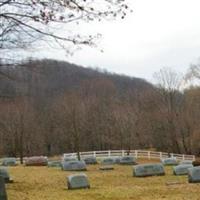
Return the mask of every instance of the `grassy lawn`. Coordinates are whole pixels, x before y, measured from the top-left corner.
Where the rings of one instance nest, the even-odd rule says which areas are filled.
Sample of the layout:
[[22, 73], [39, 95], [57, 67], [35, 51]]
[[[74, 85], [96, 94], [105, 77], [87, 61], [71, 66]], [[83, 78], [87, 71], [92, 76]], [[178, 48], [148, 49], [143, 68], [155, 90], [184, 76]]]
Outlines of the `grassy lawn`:
[[[86, 173], [90, 179], [91, 189], [75, 190], [67, 190], [66, 178], [68, 174], [72, 174], [75, 172], [66, 172], [62, 171], [58, 168], [36, 167], [26, 167], [22, 166], [14, 167], [10, 167], [9, 170], [11, 176], [14, 180], [14, 184], [8, 184], [7, 189], [9, 200], [159, 200], [163, 199], [174, 200], [200, 200], [200, 184], [189, 184], [187, 181], [187, 176], [176, 176], [172, 175], [172, 167], [166, 167], [166, 176], [139, 178], [132, 177], [132, 166], [122, 166], [116, 165], [114, 171], [98, 171], [99, 165], [94, 166], [88, 166], [88, 170]], [[176, 182], [178, 184], [167, 184]]]

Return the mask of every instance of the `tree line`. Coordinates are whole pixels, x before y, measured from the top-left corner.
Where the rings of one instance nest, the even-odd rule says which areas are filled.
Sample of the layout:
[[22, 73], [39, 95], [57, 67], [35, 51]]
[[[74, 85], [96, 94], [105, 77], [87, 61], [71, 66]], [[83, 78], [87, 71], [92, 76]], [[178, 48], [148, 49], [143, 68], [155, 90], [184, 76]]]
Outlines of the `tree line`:
[[1, 67], [0, 86], [0, 154], [3, 156], [17, 156], [21, 157], [35, 155], [47, 155], [49, 156], [61, 154], [67, 152], [76, 152], [93, 150], [132, 149], [154, 149], [160, 151], [193, 154], [199, 155], [200, 151], [200, 87], [195, 86], [184, 89], [181, 86], [183, 80], [179, 74], [169, 69], [163, 69], [154, 74], [158, 84], [154, 85], [142, 79], [119, 75], [110, 73], [96, 69], [84, 68], [70, 63], [52, 60], [30, 60], [13, 67]]

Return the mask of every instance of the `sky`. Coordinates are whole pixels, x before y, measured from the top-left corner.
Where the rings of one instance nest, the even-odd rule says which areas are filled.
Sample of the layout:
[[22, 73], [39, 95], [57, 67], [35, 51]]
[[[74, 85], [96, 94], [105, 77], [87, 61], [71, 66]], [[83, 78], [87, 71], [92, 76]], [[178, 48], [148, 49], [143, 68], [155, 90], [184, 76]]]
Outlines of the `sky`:
[[[98, 44], [98, 48], [83, 48], [82, 50], [78, 51], [71, 57], [66, 55], [64, 51], [52, 50], [53, 49], [47, 51], [43, 50], [31, 53], [33, 57], [37, 56], [42, 57], [65, 60], [87, 67], [96, 67], [105, 69], [108, 71], [146, 79], [153, 82], [153, 73], [164, 67], [169, 67], [177, 71], [184, 73], [192, 63], [197, 63], [200, 57], [200, 25], [199, 21], [200, 17], [200, 11], [199, 13], [200, 4], [200, 0], [130, 0], [133, 11], [125, 20], [118, 20], [92, 24], [88, 24], [81, 27], [83, 31], [96, 32], [100, 32], [103, 36]], [[99, 50], [103, 48], [103, 53]]]

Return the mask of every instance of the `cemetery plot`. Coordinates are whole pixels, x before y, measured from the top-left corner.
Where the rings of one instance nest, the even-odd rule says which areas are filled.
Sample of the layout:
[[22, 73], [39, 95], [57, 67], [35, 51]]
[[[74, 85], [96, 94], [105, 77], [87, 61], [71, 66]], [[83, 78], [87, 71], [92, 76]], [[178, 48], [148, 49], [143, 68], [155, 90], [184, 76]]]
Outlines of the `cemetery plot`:
[[10, 177], [9, 173], [7, 169], [8, 168], [0, 168], [0, 177], [1, 175], [4, 179], [5, 183], [12, 183], [13, 181]]
[[35, 157], [30, 157], [26, 158], [25, 162], [25, 166], [47, 166], [48, 162], [48, 161], [47, 157], [43, 156], [33, 156]]
[[61, 161], [48, 161], [48, 167], [61, 167], [62, 166]]
[[136, 164], [136, 159], [132, 156], [123, 156], [125, 157], [121, 157], [119, 164], [126, 165], [136, 165], [137, 163]]
[[7, 195], [6, 190], [4, 177], [0, 176], [0, 200], [7, 200]]
[[96, 157], [92, 156], [90, 157], [86, 157], [83, 159], [86, 164], [97, 164], [97, 160]]
[[85, 171], [87, 170], [86, 165], [84, 161], [71, 161], [65, 162], [66, 161], [62, 162], [62, 170], [67, 171]]
[[116, 163], [115, 160], [115, 158], [108, 157], [110, 158], [105, 158], [101, 161], [101, 165], [112, 165]]
[[178, 165], [178, 162], [176, 158], [172, 157], [172, 158], [161, 159], [162, 164], [166, 166], [169, 165]]
[[195, 167], [188, 169], [188, 179], [189, 183], [200, 183], [200, 167]]
[[158, 176], [165, 175], [165, 171], [163, 165], [158, 163], [154, 163], [156, 164], [146, 164], [138, 165], [133, 167], [133, 176], [138, 177], [154, 176]]
[[187, 175], [188, 174], [188, 170], [189, 168], [193, 168], [193, 165], [191, 164], [180, 164], [180, 165], [173, 167], [173, 171], [174, 175]]
[[87, 175], [85, 174], [74, 174], [76, 175], [71, 175], [67, 177], [67, 181], [68, 189], [79, 189], [86, 188], [90, 188], [90, 186]]
[[4, 158], [2, 161], [2, 166], [16, 166], [17, 165], [16, 158], [12, 157], [8, 157], [10, 158]]

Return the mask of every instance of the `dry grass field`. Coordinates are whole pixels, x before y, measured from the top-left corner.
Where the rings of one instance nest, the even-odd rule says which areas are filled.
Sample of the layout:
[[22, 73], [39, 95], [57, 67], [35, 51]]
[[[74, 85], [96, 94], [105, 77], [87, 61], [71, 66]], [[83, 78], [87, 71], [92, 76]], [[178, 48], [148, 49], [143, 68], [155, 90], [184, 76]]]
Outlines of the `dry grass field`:
[[9, 172], [14, 180], [14, 184], [8, 184], [7, 189], [9, 200], [165, 200], [163, 199], [172, 200], [200, 200], [200, 184], [189, 184], [187, 181], [187, 176], [176, 176], [172, 175], [172, 167], [166, 167], [166, 176], [139, 178], [132, 177], [132, 166], [122, 166], [116, 165], [114, 171], [98, 171], [99, 165], [89, 166], [86, 174], [88, 175], [91, 185], [91, 189], [73, 190], [67, 190], [66, 178], [68, 174], [72, 174], [75, 172], [66, 172], [62, 171], [58, 168], [36, 167], [27, 167], [21, 166], [9, 168]]

